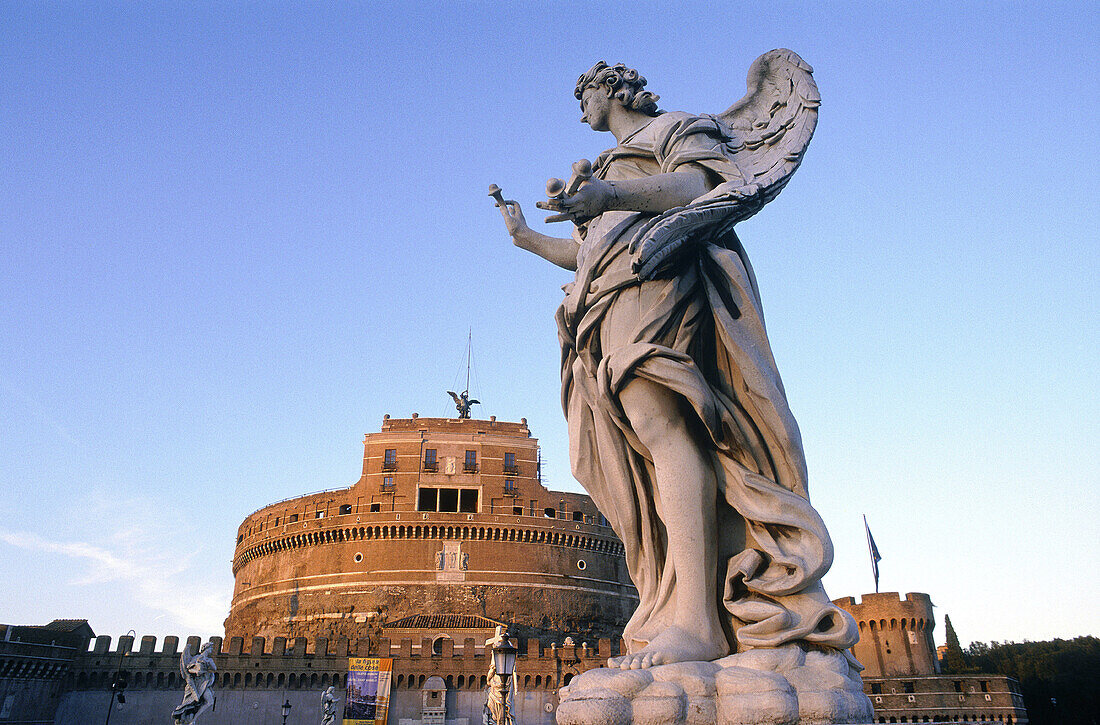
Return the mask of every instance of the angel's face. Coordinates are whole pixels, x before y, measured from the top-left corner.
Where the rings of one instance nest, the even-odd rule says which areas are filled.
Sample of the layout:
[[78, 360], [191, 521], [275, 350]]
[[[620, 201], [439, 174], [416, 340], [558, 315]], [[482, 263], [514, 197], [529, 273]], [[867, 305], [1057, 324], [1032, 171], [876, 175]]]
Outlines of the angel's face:
[[582, 122], [587, 123], [595, 131], [609, 131], [610, 96], [605, 86], [584, 88], [581, 100]]

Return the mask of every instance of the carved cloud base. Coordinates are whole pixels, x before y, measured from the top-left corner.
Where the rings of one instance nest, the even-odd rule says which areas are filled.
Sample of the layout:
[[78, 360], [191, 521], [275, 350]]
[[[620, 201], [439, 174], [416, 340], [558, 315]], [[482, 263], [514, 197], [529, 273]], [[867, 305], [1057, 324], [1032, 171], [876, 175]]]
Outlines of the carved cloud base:
[[636, 670], [594, 669], [577, 676], [560, 693], [561, 700], [557, 713], [557, 725], [819, 725], [843, 723], [872, 723], [873, 707], [863, 692], [860, 677], [841, 652], [807, 651], [795, 644], [779, 648], [751, 650], [711, 662], [686, 662]]

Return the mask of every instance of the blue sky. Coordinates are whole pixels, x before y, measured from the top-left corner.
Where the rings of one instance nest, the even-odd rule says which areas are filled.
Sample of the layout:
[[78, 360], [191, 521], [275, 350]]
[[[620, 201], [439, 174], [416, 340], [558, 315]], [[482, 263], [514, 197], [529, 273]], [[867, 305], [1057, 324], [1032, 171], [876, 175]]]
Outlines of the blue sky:
[[578, 490], [568, 471], [553, 315], [569, 274], [511, 246], [485, 188], [496, 182], [536, 220], [545, 182], [613, 142], [580, 124], [573, 80], [599, 58], [640, 69], [666, 109], [717, 113], [741, 96], [750, 61], [773, 47], [791, 47], [813, 65], [823, 100], [818, 131], [799, 172], [780, 197], [739, 229], [760, 281], [772, 345], [806, 444], [812, 499], [833, 533], [837, 561], [824, 582], [834, 598], [872, 590], [861, 516], [866, 513], [883, 556], [882, 590], [927, 591], [965, 642], [1099, 634], [1100, 394], [1097, 115], [1100, 10], [1087, 3], [515, 3], [511, 4], [79, 3], [0, 4], [0, 513], [0, 621], [37, 624], [58, 617], [88, 617], [97, 633], [218, 634], [229, 603], [234, 532], [242, 517], [268, 502], [357, 480], [363, 434], [378, 429], [383, 415], [451, 415], [448, 391], [464, 377], [466, 334], [472, 328], [475, 414], [527, 420], [542, 442], [551, 487]]

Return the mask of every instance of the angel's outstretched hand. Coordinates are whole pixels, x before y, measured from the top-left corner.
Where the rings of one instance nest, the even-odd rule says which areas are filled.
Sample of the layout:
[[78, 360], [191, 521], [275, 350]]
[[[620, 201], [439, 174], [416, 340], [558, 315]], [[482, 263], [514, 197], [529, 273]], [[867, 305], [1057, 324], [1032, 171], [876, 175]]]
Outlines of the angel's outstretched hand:
[[514, 239], [521, 237], [527, 232], [531, 231], [522, 211], [520, 204], [513, 200], [506, 200], [503, 205], [499, 205], [508, 233]]
[[614, 197], [614, 190], [611, 184], [599, 178], [592, 177], [580, 185], [575, 194], [550, 198], [546, 202], [536, 202], [537, 208], [559, 212], [544, 219], [547, 223], [570, 220], [578, 224], [583, 224], [608, 210]]

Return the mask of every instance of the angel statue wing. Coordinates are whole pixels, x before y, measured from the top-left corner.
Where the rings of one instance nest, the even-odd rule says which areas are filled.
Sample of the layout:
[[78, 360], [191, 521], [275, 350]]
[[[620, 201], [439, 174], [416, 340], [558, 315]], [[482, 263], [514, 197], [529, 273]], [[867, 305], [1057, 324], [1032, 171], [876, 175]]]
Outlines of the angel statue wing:
[[185, 646], [180, 658], [180, 673], [185, 683], [189, 675], [187, 668], [192, 658], [191, 645], [189, 644]]
[[727, 155], [740, 172], [740, 178], [728, 180], [687, 206], [674, 208], [654, 218], [641, 228], [632, 241], [631, 248], [635, 250], [634, 271], [643, 279], [651, 278], [676, 251], [691, 242], [712, 240], [721, 244], [734, 225], [752, 216], [781, 191], [800, 164], [816, 126], [820, 96], [809, 65], [790, 49], [775, 49], [754, 60], [749, 70], [746, 95], [722, 113], [712, 117], [729, 131], [730, 140], [726, 143]]
[[448, 393], [453, 399], [456, 404], [460, 406], [461, 402], [459, 395], [452, 391], [447, 391]]

